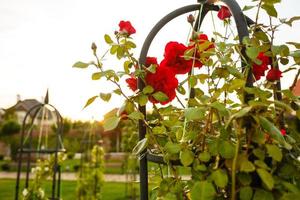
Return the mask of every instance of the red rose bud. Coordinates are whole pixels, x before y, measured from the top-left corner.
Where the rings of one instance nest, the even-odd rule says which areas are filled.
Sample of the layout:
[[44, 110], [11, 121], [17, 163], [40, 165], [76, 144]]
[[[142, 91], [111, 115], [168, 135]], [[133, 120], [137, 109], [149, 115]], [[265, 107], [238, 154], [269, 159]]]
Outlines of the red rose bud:
[[272, 68], [268, 71], [266, 78], [268, 81], [272, 81], [272, 82], [280, 79], [281, 76], [282, 78], [282, 72], [279, 70]]
[[223, 20], [227, 18], [230, 18], [231, 17], [231, 13], [229, 9], [225, 6], [221, 6], [221, 7], [217, 15], [219, 19]]
[[191, 24], [193, 24], [195, 20], [194, 16], [191, 14], [187, 17], [187, 21]]
[[137, 89], [137, 80], [135, 76], [134, 78], [133, 74], [130, 78], [128, 78], [125, 80], [128, 85], [128, 86], [132, 91], [136, 91]]
[[281, 135], [284, 136], [286, 136], [286, 130], [284, 129], [279, 130], [281, 131]]
[[120, 21], [119, 26], [120, 29], [119, 30], [121, 34], [125, 34], [129, 36], [132, 34], [136, 33], [136, 32], [135, 28], [131, 25], [130, 21]]

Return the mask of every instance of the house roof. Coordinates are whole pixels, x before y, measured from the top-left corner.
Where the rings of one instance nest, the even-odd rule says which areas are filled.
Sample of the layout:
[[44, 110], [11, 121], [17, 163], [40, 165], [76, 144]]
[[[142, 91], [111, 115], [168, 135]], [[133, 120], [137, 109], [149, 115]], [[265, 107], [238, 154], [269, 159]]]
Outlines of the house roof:
[[299, 79], [296, 84], [296, 85], [293, 90], [293, 94], [296, 96], [300, 96], [300, 79]]
[[[7, 109], [8, 110], [13, 110], [14, 112], [19, 111], [29, 112], [32, 108], [38, 105], [43, 104], [35, 99], [24, 99], [26, 100], [21, 100], [19, 101], [13, 106]], [[46, 109], [48, 113], [48, 119], [52, 119], [53, 117], [50, 110], [46, 108]], [[30, 115], [32, 118], [35, 112], [35, 111], [32, 111], [30, 114]], [[39, 119], [42, 118], [42, 113], [39, 113], [38, 116]]]

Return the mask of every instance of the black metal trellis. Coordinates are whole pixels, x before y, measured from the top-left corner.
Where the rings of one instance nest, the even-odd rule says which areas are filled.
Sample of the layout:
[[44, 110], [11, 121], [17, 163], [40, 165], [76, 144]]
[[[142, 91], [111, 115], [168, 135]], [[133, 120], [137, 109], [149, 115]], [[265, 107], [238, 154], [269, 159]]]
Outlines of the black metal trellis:
[[[198, 16], [197, 21], [200, 26], [206, 14], [210, 11], [217, 11], [220, 9], [219, 6], [213, 4], [209, 4], [204, 1], [198, 0], [198, 4], [189, 5], [178, 9], [170, 13], [161, 19], [153, 28], [148, 35], [142, 47], [139, 59], [140, 66], [143, 66], [145, 63], [147, 54], [151, 44], [153, 40], [159, 31], [169, 22], [175, 18], [186, 13], [194, 11], [198, 11], [201, 6], [203, 6]], [[240, 7], [235, 0], [221, 0], [230, 10], [234, 18], [237, 28], [239, 39], [240, 44], [242, 44], [243, 38], [249, 36], [249, 33], [247, 25], [249, 24], [253, 24], [253, 21], [245, 16], [244, 15]], [[148, 200], [148, 176], [147, 161], [150, 161], [163, 164], [164, 162], [162, 157], [155, 155], [147, 153], [147, 150], [141, 151], [140, 167], [140, 200]], [[145, 138], [146, 132], [146, 127], [143, 121], [141, 119], [139, 122], [139, 139], [141, 140]], [[246, 85], [248, 87], [253, 87], [253, 78], [251, 70], [248, 74]], [[142, 80], [140, 78], [138, 81], [138, 87], [141, 92], [145, 86]], [[143, 113], [146, 117], [146, 106], [139, 106], [139, 111]], [[252, 98], [252, 95], [245, 94], [245, 100], [246, 102]], [[242, 54], [247, 58], [245, 53], [245, 49], [242, 49]], [[181, 163], [176, 161], [172, 164], [179, 164]], [[197, 24], [193, 29], [198, 30]], [[242, 60], [242, 67], [245, 67], [245, 62], [244, 64]], [[277, 86], [280, 87], [280, 85]]]
[[[49, 104], [48, 91], [47, 92], [44, 103], [40, 103], [34, 106], [26, 113], [22, 126], [20, 147], [18, 151], [18, 157], [17, 174], [15, 196], [15, 200], [18, 200], [20, 197], [20, 189], [28, 189], [30, 185], [31, 173], [30, 175], [32, 164], [34, 159], [52, 155], [54, 155], [54, 162], [52, 172], [52, 180], [51, 195], [48, 199], [55, 200], [60, 200], [60, 192], [61, 170], [60, 166], [58, 163], [58, 152], [65, 152], [62, 141], [62, 137], [63, 123], [62, 117], [57, 109], [53, 105]], [[48, 148], [47, 144], [44, 146], [40, 146], [40, 144], [34, 144], [33, 137], [33, 131], [35, 127], [40, 128], [39, 140], [42, 140], [42, 137], [47, 138], [46, 141], [48, 141], [48, 133], [44, 134], [43, 131], [43, 122], [50, 118], [55, 120], [56, 129], [55, 136], [55, 142], [51, 148]], [[25, 182], [24, 187], [21, 184], [21, 175], [23, 164], [25, 164], [25, 174], [26, 174], [24, 182]], [[37, 125], [37, 121], [42, 122]]]

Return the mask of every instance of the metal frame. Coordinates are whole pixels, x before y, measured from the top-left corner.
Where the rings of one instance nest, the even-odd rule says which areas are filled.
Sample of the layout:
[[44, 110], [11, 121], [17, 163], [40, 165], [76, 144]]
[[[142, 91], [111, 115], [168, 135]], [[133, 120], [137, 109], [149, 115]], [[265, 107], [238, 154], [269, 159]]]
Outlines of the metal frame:
[[[26, 114], [22, 124], [20, 147], [18, 151], [18, 164], [16, 184], [15, 193], [15, 200], [18, 200], [19, 198], [20, 183], [22, 164], [24, 161], [26, 164], [26, 170], [25, 185], [24, 189], [29, 187], [30, 174], [31, 168], [31, 154], [38, 154], [36, 155], [45, 154], [54, 154], [54, 163], [52, 181], [51, 197], [48, 199], [55, 200], [59, 200], [60, 198], [61, 167], [58, 163], [58, 152], [65, 152], [65, 149], [63, 148], [62, 139], [63, 121], [62, 117], [56, 108], [52, 105], [48, 103], [48, 95], [46, 95], [45, 102], [37, 105], [31, 108]], [[39, 114], [42, 109], [47, 108], [45, 107], [49, 107], [54, 110], [54, 114], [56, 118], [56, 123], [57, 127], [55, 149], [34, 149], [32, 142], [32, 128], [29, 130], [27, 130], [28, 125], [32, 127]], [[28, 136], [29, 141], [27, 144], [24, 137]], [[23, 157], [24, 154], [27, 155], [25, 159]], [[28, 122], [29, 120], [29, 124], [25, 124]], [[32, 113], [32, 117], [30, 116]]]
[[[186, 13], [199, 10], [202, 3], [203, 5], [202, 12], [197, 20], [200, 20], [200, 26], [207, 12], [212, 10], [217, 11], [219, 10], [219, 7], [212, 4], [207, 4], [206, 1], [202, 1], [198, 0], [198, 4], [189, 5], [178, 9], [170, 13], [161, 19], [153, 28], [148, 35], [142, 47], [140, 55], [139, 62], [140, 66], [143, 66], [145, 63], [147, 54], [151, 44], [153, 40], [159, 31], [169, 22], [175, 18]], [[162, 157], [150, 154], [147, 153], [147, 149], [141, 152], [140, 167], [140, 200], [148, 200], [148, 175], [147, 162], [148, 160], [153, 162], [160, 163], [164, 163]], [[240, 7], [235, 0], [221, 0], [230, 9], [236, 23], [239, 37], [240, 44], [242, 44], [243, 38], [249, 36], [248, 28], [247, 23], [253, 22], [249, 18], [245, 17]], [[139, 120], [139, 139], [141, 140], [145, 138], [146, 132], [146, 127], [142, 120]], [[253, 81], [252, 71], [250, 71], [247, 78], [247, 82], [246, 87], [253, 87]], [[138, 87], [140, 91], [145, 87], [143, 82], [139, 77], [138, 82]], [[146, 117], [146, 106], [139, 106], [139, 111], [143, 113]], [[245, 100], [246, 102], [253, 97], [245, 93]], [[242, 54], [247, 58], [245, 54], [245, 49], [242, 49]], [[244, 67], [246, 63], [242, 63], [242, 67]], [[196, 31], [199, 27], [195, 27]], [[148, 156], [142, 156], [146, 154]], [[177, 162], [173, 164], [178, 164]]]

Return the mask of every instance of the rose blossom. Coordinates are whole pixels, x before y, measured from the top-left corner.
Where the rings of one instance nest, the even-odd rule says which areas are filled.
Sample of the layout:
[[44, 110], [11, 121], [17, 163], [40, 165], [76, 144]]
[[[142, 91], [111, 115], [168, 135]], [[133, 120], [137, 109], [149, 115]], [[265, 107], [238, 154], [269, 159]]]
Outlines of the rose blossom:
[[137, 78], [133, 76], [135, 75], [131, 75], [131, 77], [126, 79], [127, 80], [125, 80], [128, 85], [128, 86], [132, 91], [136, 91], [137, 89]]
[[231, 17], [231, 13], [229, 9], [225, 6], [221, 6], [221, 7], [217, 15], [219, 19], [223, 20], [227, 18], [230, 18]]
[[164, 58], [160, 64], [171, 69], [176, 73], [174, 74], [184, 74], [190, 71], [192, 66], [189, 61], [185, 60], [184, 55], [184, 53], [187, 49], [187, 47], [181, 43], [175, 42], [171, 41], [173, 42], [166, 43], [168, 44], [165, 46]]
[[[132, 74], [130, 78], [128, 78], [125, 80], [128, 85], [128, 86], [132, 91], [136, 91], [138, 89], [137, 86], [137, 78]], [[146, 57], [145, 66], [148, 67], [152, 64], [156, 64], [156, 65], [158, 64], [157, 59], [156, 57]]]
[[286, 130], [285, 129], [281, 129], [280, 131], [282, 136], [286, 136]]
[[275, 81], [281, 79], [279, 78], [283, 76], [281, 75], [282, 73], [281, 71], [273, 68], [271, 68], [268, 72], [266, 78], [268, 81]]
[[160, 102], [153, 97], [150, 97], [149, 100], [153, 103], [161, 103], [163, 106], [173, 100], [176, 96], [176, 91], [175, 91], [178, 86], [178, 81], [175, 76], [175, 73], [169, 68], [165, 66], [161, 65], [159, 66], [158, 66], [155, 73], [147, 72], [145, 80], [146, 80], [146, 84], [152, 86], [154, 90], [154, 94], [156, 92], [162, 92], [168, 96], [168, 100], [161, 102]]
[[269, 61], [269, 57], [263, 54], [265, 53], [262, 52], [261, 51], [257, 57], [257, 59], [259, 59], [262, 63], [259, 65], [255, 63], [253, 65], [253, 74], [256, 80], [258, 80], [263, 76], [265, 75], [265, 71], [268, 70]]
[[129, 37], [130, 35], [136, 33], [136, 31], [134, 27], [132, 26], [130, 21], [120, 21], [119, 26], [120, 30], [119, 28], [120, 33], [123, 33], [128, 34]]

